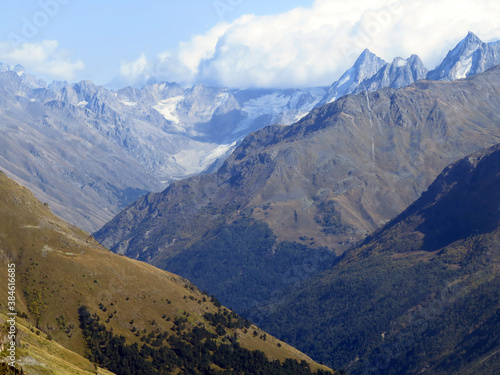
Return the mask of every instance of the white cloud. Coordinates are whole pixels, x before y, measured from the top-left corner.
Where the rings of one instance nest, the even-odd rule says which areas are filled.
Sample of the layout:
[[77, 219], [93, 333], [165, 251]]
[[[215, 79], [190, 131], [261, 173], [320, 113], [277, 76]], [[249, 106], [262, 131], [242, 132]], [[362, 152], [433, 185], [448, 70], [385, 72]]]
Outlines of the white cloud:
[[[212, 28], [207, 34], [195, 36], [191, 41], [187, 42], [181, 43], [179, 48], [178, 55], [179, 62], [188, 68], [194, 75], [198, 73], [199, 62], [203, 60], [213, 58], [214, 54], [217, 49], [217, 44], [222, 37], [227, 33], [231, 25], [225, 23], [221, 23]], [[245, 19], [248, 17], [244, 17], [240, 21]], [[162, 58], [164, 54], [159, 56]]]
[[45, 40], [38, 43], [32, 43], [28, 42], [15, 46], [8, 42], [0, 42], [0, 61], [11, 64], [21, 64], [31, 72], [60, 79], [70, 80], [74, 78], [77, 71], [84, 69], [85, 65], [82, 61], [72, 61], [67, 57], [65, 51], [58, 51], [58, 42], [53, 40]]
[[134, 82], [143, 78], [150, 79], [149, 72], [151, 67], [147, 60], [145, 55], [141, 53], [141, 55], [136, 61], [128, 62], [122, 61], [121, 65], [120, 74], [130, 80], [130, 82]]
[[293, 87], [331, 84], [350, 66], [365, 47], [390, 62], [395, 56], [408, 57], [414, 53], [419, 55], [429, 69], [433, 69], [453, 46], [471, 30], [485, 41], [500, 39], [500, 6], [493, 0], [361, 0], [354, 2], [346, 2], [342, 0], [316, 0], [311, 8], [297, 8], [282, 14], [271, 16], [244, 16], [230, 24], [219, 24], [206, 33], [181, 44], [176, 51], [167, 51], [148, 62], [145, 56], [132, 63], [122, 63], [122, 78], [133, 77], [134, 81], [154, 76], [171, 81], [190, 83], [197, 81], [232, 87]]
[[207, 59], [212, 58], [219, 40], [227, 31], [230, 25], [226, 23], [222, 23], [217, 25], [204, 35], [197, 35], [187, 42], [181, 42], [179, 46], [175, 52], [169, 51], [165, 51], [152, 60], [148, 60], [144, 54], [133, 61], [121, 61], [120, 76], [111, 83], [113, 86], [120, 87], [120, 85], [140, 85], [155, 77], [163, 80], [181, 83], [193, 83], [197, 78], [200, 61]]

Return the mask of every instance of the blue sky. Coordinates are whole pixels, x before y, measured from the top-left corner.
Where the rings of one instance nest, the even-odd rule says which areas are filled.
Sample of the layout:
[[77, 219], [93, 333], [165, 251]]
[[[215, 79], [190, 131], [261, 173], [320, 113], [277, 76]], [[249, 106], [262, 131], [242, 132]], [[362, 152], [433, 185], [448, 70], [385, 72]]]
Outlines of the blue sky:
[[31, 73], [50, 81], [56, 79], [75, 81], [90, 79], [99, 84], [118, 87], [130, 84], [139, 86], [152, 77], [187, 84], [198, 82], [234, 87], [293, 87], [331, 84], [351, 65], [365, 47], [388, 61], [397, 56], [407, 58], [413, 53], [419, 54], [431, 70], [470, 29], [485, 41], [500, 40], [500, 9], [494, 0], [360, 0], [348, 3], [340, 0], [189, 0], [182, 1], [158, 0], [135, 1], [129, 0], [26, 0], [3, 2], [0, 17], [0, 61], [9, 64], [21, 63]]
[[[107, 83], [119, 73], [121, 61], [135, 59], [142, 53], [149, 56], [154, 56], [168, 49], [175, 49], [180, 42], [189, 40], [195, 35], [204, 33], [218, 23], [233, 21], [244, 14], [264, 15], [281, 13], [297, 6], [310, 6], [313, 0], [283, 0], [277, 1], [255, 0], [233, 0], [211, 1], [188, 0], [182, 1], [160, 0], [147, 1], [127, 0], [44, 0], [3, 1], [0, 16], [0, 41], [9, 40], [8, 35], [14, 34], [24, 38], [25, 33], [32, 30], [24, 26], [30, 23], [38, 30], [33, 37], [28, 33], [28, 42], [40, 43], [46, 40], [57, 41], [59, 50], [63, 51], [65, 57], [74, 61], [81, 60], [85, 65], [84, 71], [77, 74], [76, 79], [92, 79], [102, 84]], [[44, 19], [38, 12], [47, 13], [49, 21], [44, 25]], [[50, 80], [52, 75], [39, 74]], [[72, 78], [63, 76], [54, 78]], [[36, 22], [42, 27], [37, 27]]]

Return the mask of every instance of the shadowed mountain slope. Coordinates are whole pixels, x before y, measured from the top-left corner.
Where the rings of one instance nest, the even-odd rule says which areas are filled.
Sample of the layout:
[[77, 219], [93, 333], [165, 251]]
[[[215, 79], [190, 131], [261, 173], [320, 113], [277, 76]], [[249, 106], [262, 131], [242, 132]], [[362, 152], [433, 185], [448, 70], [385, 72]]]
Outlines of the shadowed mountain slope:
[[306, 282], [286, 296], [260, 311], [260, 319], [268, 330], [328, 364], [349, 368], [350, 373], [418, 374], [424, 372], [430, 374], [493, 374], [500, 365], [500, 226], [500, 144], [469, 156], [446, 168], [421, 197], [405, 211], [380, 230], [371, 235], [361, 246], [345, 253], [343, 257], [334, 267], [317, 278]]

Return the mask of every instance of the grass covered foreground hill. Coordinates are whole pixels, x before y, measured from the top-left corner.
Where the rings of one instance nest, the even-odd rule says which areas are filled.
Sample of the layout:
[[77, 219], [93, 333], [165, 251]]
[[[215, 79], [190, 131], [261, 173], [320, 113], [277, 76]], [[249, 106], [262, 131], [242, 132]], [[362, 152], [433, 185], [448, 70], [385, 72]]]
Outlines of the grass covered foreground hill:
[[[328, 368], [318, 365], [305, 355], [263, 331], [224, 307], [183, 278], [113, 253], [100, 246], [90, 235], [66, 223], [51, 213], [49, 207], [36, 200], [29, 190], [12, 181], [0, 172], [0, 265], [4, 271], [0, 273], [0, 319], [5, 323], [8, 303], [7, 264], [15, 264], [16, 306], [18, 321], [17, 364], [31, 374], [80, 374], [95, 373], [99, 366], [117, 374], [185, 373], [198, 374], [244, 372], [278, 374], [308, 374], [312, 372], [329, 372]], [[1, 354], [0, 360], [6, 360], [6, 351]], [[2, 330], [2, 341], [7, 335]]]
[[330, 365], [346, 368], [350, 374], [496, 374], [500, 368], [500, 144], [467, 157], [446, 168], [423, 195], [406, 210], [383, 228], [372, 235], [359, 247], [347, 252], [333, 268], [312, 281], [306, 281], [300, 288], [260, 313], [265, 315], [263, 328]]
[[[6, 362], [0, 362], [0, 374], [4, 375], [25, 374], [33, 374], [72, 375], [112, 375], [113, 373], [98, 366], [82, 356], [62, 346], [46, 334], [37, 329], [26, 319], [17, 316], [17, 334], [18, 338], [17, 357], [17, 362], [18, 366], [14, 368], [10, 367]], [[0, 314], [0, 321], [2, 325], [11, 317], [2, 312]], [[0, 335], [0, 340], [7, 345], [3, 331]], [[4, 359], [3, 354], [0, 359]]]

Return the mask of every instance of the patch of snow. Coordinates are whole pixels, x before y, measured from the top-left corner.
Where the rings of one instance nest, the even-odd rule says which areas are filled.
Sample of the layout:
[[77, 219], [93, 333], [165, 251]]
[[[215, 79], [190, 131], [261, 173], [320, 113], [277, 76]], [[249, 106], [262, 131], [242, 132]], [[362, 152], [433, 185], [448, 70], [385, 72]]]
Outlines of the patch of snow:
[[408, 63], [408, 61], [404, 59], [400, 58], [396, 58], [394, 62], [394, 66], [397, 67], [402, 67], [407, 65]]
[[120, 100], [121, 103], [127, 106], [136, 106], [137, 104], [137, 102], [133, 102], [122, 100]]
[[189, 100], [193, 100], [193, 103], [189, 109], [186, 109], [186, 113], [190, 120], [194, 122], [207, 122], [211, 120], [217, 109], [227, 103], [230, 97], [228, 92], [221, 92], [219, 93], [213, 93], [211, 98], [207, 101], [203, 96], [189, 96], [185, 99]]
[[472, 55], [469, 56], [469, 57], [458, 62], [457, 63], [457, 67], [455, 77], [456, 78], [458, 79], [465, 78], [467, 74], [470, 70], [472, 65]]
[[86, 101], [80, 101], [77, 105], [78, 107], [83, 106], [85, 106], [89, 103]]
[[207, 167], [214, 162], [219, 158], [223, 156], [230, 150], [236, 146], [237, 142], [236, 141], [230, 144], [224, 144], [220, 145], [210, 152], [201, 160], [201, 164]]
[[315, 97], [319, 99], [320, 99], [325, 95], [326, 91], [324, 88], [319, 87], [317, 88], [313, 88], [309, 89], [309, 92]]
[[289, 101], [286, 106], [287, 108], [291, 108], [293, 109], [298, 108], [299, 104], [299, 102], [302, 98], [302, 97], [305, 93], [302, 91], [298, 91], [291, 96]]
[[286, 106], [290, 99], [290, 97], [286, 96], [279, 92], [275, 92], [275, 93], [264, 95], [258, 98], [252, 99], [245, 103], [244, 102], [243, 110], [248, 113], [250, 118], [256, 118], [263, 115], [270, 114], [278, 114]]
[[236, 146], [236, 142], [221, 145], [214, 143], [205, 143], [191, 140], [188, 145], [175, 155], [175, 160], [179, 166], [183, 167], [188, 174], [200, 173], [204, 170], [220, 157]]
[[161, 114], [162, 114], [165, 119], [174, 123], [175, 124], [179, 124], [180, 122], [179, 118], [176, 113], [177, 104], [184, 99], [184, 96], [176, 96], [161, 101], [156, 105], [152, 107], [157, 110]]
[[345, 77], [341, 78], [341, 82], [340, 80], [336, 86], [338, 87], [343, 85], [350, 80], [351, 80], [351, 77], [348, 73]]
[[297, 114], [292, 122], [292, 123], [296, 123], [297, 122], [303, 118], [308, 114], [309, 114], [310, 111], [305, 111], [301, 112], [297, 112], [299, 113]]
[[[280, 90], [256, 97], [242, 103], [242, 110], [248, 114], [247, 118], [239, 123], [238, 126], [233, 129], [232, 134], [237, 134], [251, 128], [255, 128], [256, 124], [260, 123], [260, 127], [270, 124], [289, 125], [298, 121], [308, 114], [320, 101], [326, 94], [324, 87], [304, 90], [294, 90], [290, 95]], [[260, 115], [264, 118], [259, 119]]]

